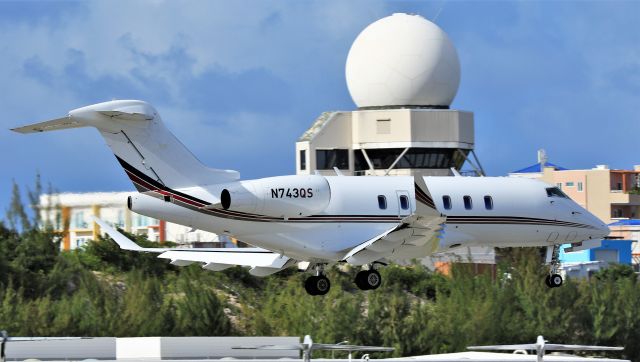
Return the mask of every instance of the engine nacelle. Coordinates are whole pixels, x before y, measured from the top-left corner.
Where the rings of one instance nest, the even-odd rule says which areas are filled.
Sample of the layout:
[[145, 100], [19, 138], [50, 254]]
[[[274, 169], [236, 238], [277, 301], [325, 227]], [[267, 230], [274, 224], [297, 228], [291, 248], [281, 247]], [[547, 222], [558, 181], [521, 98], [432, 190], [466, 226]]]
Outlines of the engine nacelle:
[[331, 192], [328, 182], [323, 176], [315, 175], [291, 175], [236, 182], [222, 190], [220, 199], [222, 207], [227, 210], [278, 217], [291, 218], [311, 215], [319, 213], [326, 209], [331, 199]]
[[131, 211], [147, 216], [187, 226], [192, 226], [193, 219], [192, 221], [193, 212], [190, 210], [148, 195], [140, 194], [135, 194], [128, 197], [127, 206]]

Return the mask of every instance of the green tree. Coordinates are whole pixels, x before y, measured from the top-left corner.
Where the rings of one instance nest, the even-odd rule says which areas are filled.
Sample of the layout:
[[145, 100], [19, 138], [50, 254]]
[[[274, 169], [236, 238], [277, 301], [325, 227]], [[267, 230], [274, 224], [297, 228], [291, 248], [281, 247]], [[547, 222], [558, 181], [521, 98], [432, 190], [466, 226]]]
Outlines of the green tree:
[[12, 186], [12, 195], [10, 200], [10, 204], [6, 212], [5, 217], [8, 222], [11, 229], [13, 230], [17, 230], [21, 228], [20, 230], [25, 231], [31, 229], [31, 223], [22, 201], [19, 187], [14, 180]]

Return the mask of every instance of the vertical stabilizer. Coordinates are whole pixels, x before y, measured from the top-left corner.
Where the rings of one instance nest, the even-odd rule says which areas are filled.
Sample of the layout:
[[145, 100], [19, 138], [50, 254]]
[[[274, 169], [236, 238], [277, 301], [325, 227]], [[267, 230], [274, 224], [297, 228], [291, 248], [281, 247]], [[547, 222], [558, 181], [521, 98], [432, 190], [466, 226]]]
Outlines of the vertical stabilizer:
[[239, 179], [239, 173], [235, 171], [208, 168], [199, 161], [165, 126], [156, 110], [146, 102], [134, 100], [121, 100], [101, 103], [72, 110], [67, 117], [12, 129], [17, 132], [26, 133], [43, 132], [61, 129], [91, 126], [97, 128], [135, 185], [140, 190], [149, 188], [140, 186], [141, 182], [154, 185], [175, 188], [230, 182]]

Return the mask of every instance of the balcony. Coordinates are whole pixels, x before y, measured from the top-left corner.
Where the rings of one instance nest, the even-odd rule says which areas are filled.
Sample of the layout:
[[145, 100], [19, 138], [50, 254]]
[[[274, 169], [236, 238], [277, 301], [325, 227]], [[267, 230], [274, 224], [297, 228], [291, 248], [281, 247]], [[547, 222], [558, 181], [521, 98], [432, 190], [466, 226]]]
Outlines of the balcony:
[[629, 205], [640, 206], [640, 194], [632, 193], [625, 192], [617, 190], [612, 190], [610, 194], [610, 203], [617, 205]]

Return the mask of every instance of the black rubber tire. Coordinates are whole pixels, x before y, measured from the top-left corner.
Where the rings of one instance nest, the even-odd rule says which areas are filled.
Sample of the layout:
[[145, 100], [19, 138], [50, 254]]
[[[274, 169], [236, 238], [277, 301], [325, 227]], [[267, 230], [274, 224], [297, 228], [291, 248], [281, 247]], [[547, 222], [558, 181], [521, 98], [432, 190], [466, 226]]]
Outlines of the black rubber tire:
[[318, 278], [315, 276], [309, 276], [305, 281], [304, 286], [305, 290], [308, 294], [313, 296], [317, 295], [317, 292], [314, 286], [315, 286], [315, 278]]
[[330, 290], [331, 284], [329, 280], [326, 276], [322, 275], [322, 276], [315, 277], [314, 282], [314, 287], [316, 294], [314, 295], [326, 295]]
[[553, 287], [560, 287], [563, 283], [563, 279], [561, 275], [557, 274], [552, 274], [550, 277], [550, 285]]
[[375, 270], [369, 270], [366, 277], [366, 283], [368, 287], [369, 290], [374, 290], [380, 287], [382, 280], [381, 276], [379, 272]]
[[363, 270], [357, 273], [354, 282], [359, 289], [362, 290], [369, 290], [366, 280], [368, 272]]
[[545, 283], [547, 287], [552, 288], [554, 287], [552, 286], [551, 283], [550, 279], [552, 277], [549, 275], [548, 274], [545, 278]]

